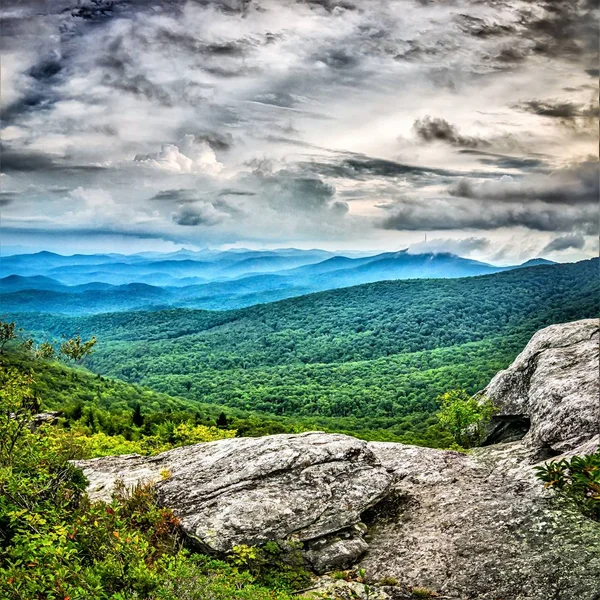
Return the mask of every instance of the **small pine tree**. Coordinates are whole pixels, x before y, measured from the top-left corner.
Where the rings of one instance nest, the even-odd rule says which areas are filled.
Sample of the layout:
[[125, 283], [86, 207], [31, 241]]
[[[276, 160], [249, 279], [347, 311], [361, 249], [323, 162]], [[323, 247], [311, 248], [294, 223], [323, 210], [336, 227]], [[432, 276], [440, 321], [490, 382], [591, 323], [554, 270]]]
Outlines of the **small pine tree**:
[[141, 408], [139, 403], [136, 403], [133, 414], [132, 419], [133, 425], [137, 427], [142, 427], [144, 422], [144, 418], [141, 412]]
[[228, 428], [229, 424], [229, 423], [228, 419], [224, 412], [221, 412], [218, 417], [216, 421], [216, 426], [219, 428], [224, 429]]

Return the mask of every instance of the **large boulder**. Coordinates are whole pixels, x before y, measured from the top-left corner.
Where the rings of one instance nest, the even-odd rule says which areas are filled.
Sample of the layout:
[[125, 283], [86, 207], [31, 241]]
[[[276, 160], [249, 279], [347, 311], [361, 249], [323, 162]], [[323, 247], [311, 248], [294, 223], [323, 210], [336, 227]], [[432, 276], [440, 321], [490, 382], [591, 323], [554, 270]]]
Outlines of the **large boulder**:
[[537, 332], [509, 368], [497, 374], [483, 392], [498, 409], [487, 437], [487, 444], [511, 440], [519, 429], [525, 434], [524, 441], [529, 447], [543, 451], [549, 456], [572, 450], [600, 431], [599, 370], [599, 356], [600, 322], [597, 318], [569, 323], [549, 326]]
[[396, 474], [396, 481], [386, 499], [374, 509], [368, 536], [369, 550], [358, 567], [364, 569], [372, 579], [393, 578], [410, 587], [419, 586], [430, 589], [447, 598], [487, 600], [598, 600], [600, 587], [600, 527], [570, 508], [557, 503], [536, 478], [529, 460], [531, 453], [520, 441], [480, 449], [468, 455], [445, 451], [383, 443], [369, 444], [382, 463]]
[[381, 464], [366, 442], [348, 436], [313, 432], [296, 435], [279, 435], [256, 438], [229, 439], [180, 448], [152, 457], [133, 455], [102, 458], [78, 462], [89, 481], [89, 494], [92, 499], [109, 499], [118, 478], [128, 487], [145, 482], [155, 482], [159, 503], [173, 509], [188, 536], [206, 551], [227, 552], [237, 545], [259, 545], [272, 540], [296, 541], [306, 544], [306, 557], [318, 571], [344, 567], [357, 560], [367, 547], [362, 537], [361, 514], [386, 496], [393, 477]]
[[[598, 323], [592, 320], [549, 327], [539, 332], [511, 367], [494, 378], [485, 392], [499, 408], [495, 435], [524, 438], [477, 449], [468, 454], [390, 443], [367, 443], [344, 435], [317, 433], [233, 439], [175, 449], [154, 457], [124, 456], [81, 461], [92, 498], [107, 500], [118, 478], [129, 486], [144, 481], [156, 481], [159, 502], [177, 513], [189, 537], [205, 550], [228, 553], [236, 544], [261, 544], [270, 540], [297, 541], [306, 559], [318, 573], [355, 564], [374, 582], [396, 580], [398, 587], [378, 588], [379, 597], [405, 598], [412, 588], [427, 588], [451, 600], [600, 600], [600, 526], [555, 499], [536, 477], [534, 467], [550, 455], [569, 456], [598, 451]], [[358, 593], [359, 583], [337, 584], [325, 578], [319, 586], [343, 586], [341, 597]], [[520, 419], [520, 435], [506, 426]]]

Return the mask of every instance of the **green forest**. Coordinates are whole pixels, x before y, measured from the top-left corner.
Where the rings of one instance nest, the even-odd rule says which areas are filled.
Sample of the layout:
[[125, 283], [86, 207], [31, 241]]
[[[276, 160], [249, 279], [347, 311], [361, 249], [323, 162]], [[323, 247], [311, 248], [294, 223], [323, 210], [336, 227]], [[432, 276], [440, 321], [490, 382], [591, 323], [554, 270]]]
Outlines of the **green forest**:
[[[20, 600], [51, 598], [63, 600], [107, 599], [290, 600], [312, 581], [302, 562], [272, 543], [256, 549], [241, 545], [219, 559], [191, 551], [184, 542], [176, 515], [158, 505], [153, 487], [117, 488], [110, 504], [90, 501], [85, 492], [86, 480], [69, 460], [119, 454], [154, 454], [179, 446], [234, 437], [319, 430], [347, 433], [365, 438], [463, 450], [481, 442], [493, 406], [471, 396], [518, 355], [534, 332], [545, 325], [598, 315], [597, 260], [571, 265], [549, 266], [461, 280], [386, 282], [328, 292], [235, 311], [216, 312], [183, 310], [110, 314], [75, 318], [45, 314], [12, 316], [0, 324], [0, 596]], [[571, 463], [559, 463], [557, 470], [543, 469], [538, 475], [552, 486], [557, 480], [585, 514], [597, 516], [597, 505], [584, 502], [596, 482], [583, 478]], [[56, 411], [48, 423], [30, 427], [38, 411]], [[338, 573], [347, 580], [363, 581], [363, 574], [351, 570]], [[432, 597], [426, 589], [414, 588], [410, 597]], [[595, 463], [581, 461], [581, 473], [592, 473]]]
[[[471, 394], [483, 388], [497, 371], [509, 365], [535, 331], [550, 324], [597, 316], [600, 293], [597, 259], [573, 264], [541, 266], [485, 276], [453, 280], [389, 281], [330, 291], [234, 311], [175, 310], [102, 314], [85, 317], [69, 317], [43, 314], [10, 316], [39, 340], [75, 335], [98, 335], [97, 349], [85, 364], [93, 372], [148, 388], [158, 395], [139, 398], [143, 413], [168, 404], [164, 396], [184, 398], [196, 407], [213, 404], [243, 413], [260, 413], [288, 428], [294, 426], [351, 432], [365, 438], [436, 444], [430, 428], [435, 425], [436, 398], [449, 389], [464, 388]], [[100, 394], [104, 408], [116, 405], [110, 394]]]

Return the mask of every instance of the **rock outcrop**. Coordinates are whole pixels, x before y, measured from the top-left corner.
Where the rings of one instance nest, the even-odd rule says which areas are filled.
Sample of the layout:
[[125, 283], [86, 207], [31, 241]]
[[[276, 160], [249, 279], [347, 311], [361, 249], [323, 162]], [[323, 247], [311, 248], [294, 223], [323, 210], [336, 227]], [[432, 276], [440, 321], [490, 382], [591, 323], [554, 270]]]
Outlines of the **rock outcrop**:
[[598, 396], [600, 323], [596, 318], [551, 326], [537, 332], [523, 351], [508, 369], [497, 374], [483, 392], [499, 409], [493, 420], [493, 425], [487, 437], [488, 443], [511, 440], [510, 434], [525, 424], [526, 434], [523, 440], [529, 447], [547, 451], [548, 456], [559, 454], [574, 449], [590, 438], [592, 434], [600, 434], [600, 400]]
[[392, 476], [380, 463], [366, 442], [348, 436], [313, 432], [296, 435], [280, 435], [257, 438], [230, 439], [180, 448], [147, 459], [134, 455], [102, 458], [78, 462], [90, 482], [88, 492], [92, 499], [108, 499], [118, 478], [128, 487], [144, 482], [156, 482], [159, 502], [173, 509], [188, 536], [204, 550], [227, 553], [236, 545], [259, 545], [271, 540], [287, 540], [300, 542], [306, 545], [305, 556], [317, 571], [348, 566], [359, 558], [367, 548], [362, 536], [367, 527], [361, 526], [361, 514], [385, 497], [392, 482]]
[[[376, 597], [361, 584], [321, 581], [321, 587], [342, 586], [350, 596], [360, 588], [366, 595], [358, 597], [405, 598], [412, 587], [426, 588], [453, 600], [600, 600], [600, 527], [555, 499], [535, 477], [533, 466], [551, 455], [595, 452], [598, 448], [598, 322], [589, 320], [546, 328], [536, 334], [511, 367], [494, 378], [485, 392], [500, 409], [490, 437], [515, 440], [476, 449], [468, 454], [389, 443], [367, 443], [347, 436], [319, 433], [233, 439], [175, 449], [155, 457], [121, 456], [79, 462], [90, 482], [89, 493], [94, 498], [107, 498], [118, 477], [128, 486], [141, 481], [156, 481], [159, 501], [175, 511], [189, 537], [206, 550], [225, 553], [238, 544], [260, 544], [270, 540], [298, 541], [307, 561], [318, 573], [354, 565], [364, 570], [371, 581], [396, 581], [398, 586], [378, 587]], [[506, 425], [520, 420], [520, 433]]]

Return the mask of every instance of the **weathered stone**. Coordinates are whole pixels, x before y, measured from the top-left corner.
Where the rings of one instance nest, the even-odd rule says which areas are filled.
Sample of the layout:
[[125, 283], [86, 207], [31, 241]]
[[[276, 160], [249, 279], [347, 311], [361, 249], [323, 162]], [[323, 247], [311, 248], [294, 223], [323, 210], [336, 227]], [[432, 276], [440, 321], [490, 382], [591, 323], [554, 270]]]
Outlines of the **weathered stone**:
[[31, 432], [36, 431], [40, 427], [44, 425], [55, 425], [58, 423], [61, 413], [58, 411], [50, 411], [34, 414], [28, 427]]
[[576, 322], [550, 326], [537, 332], [509, 368], [497, 374], [483, 392], [499, 409], [488, 437], [488, 442], [507, 441], [511, 439], [507, 432], [511, 424], [527, 422], [529, 429], [523, 441], [532, 448], [549, 450], [557, 454], [573, 449], [600, 431], [599, 346], [600, 323], [596, 318]]
[[[339, 600], [390, 600], [393, 598], [384, 589], [354, 581], [346, 581], [342, 579], [334, 579], [330, 577], [322, 577], [318, 581], [312, 588], [304, 593], [302, 597], [316, 600], [325, 598]], [[404, 595], [403, 599], [408, 599], [412, 597]]]
[[305, 556], [315, 572], [320, 573], [348, 568], [355, 563], [367, 551], [368, 546], [361, 533], [357, 531], [343, 532], [337, 535], [319, 539], [309, 543], [305, 552]]
[[[90, 480], [89, 493], [94, 498], [107, 498], [118, 477], [128, 485], [143, 481], [156, 481], [159, 501], [179, 515], [187, 534], [207, 549], [227, 553], [235, 544], [260, 544], [270, 540], [296, 540], [303, 544], [305, 557], [318, 572], [341, 568], [358, 559], [356, 568], [364, 569], [371, 583], [395, 579], [399, 584], [388, 588], [375, 586], [376, 597], [361, 583], [322, 579], [323, 590], [333, 590], [338, 597], [403, 598], [407, 589], [425, 587], [453, 600], [600, 600], [600, 527], [554, 497], [535, 476], [534, 464], [559, 451], [566, 457], [598, 450], [598, 328], [596, 320], [550, 327], [538, 333], [510, 368], [496, 376], [485, 392], [500, 408], [500, 415], [531, 423], [523, 440], [475, 449], [469, 454], [389, 443], [366, 443], [347, 436], [318, 433], [234, 439], [176, 449], [148, 459], [133, 455], [78, 462]], [[160, 479], [163, 469], [172, 473], [168, 479]]]
[[598, 599], [597, 591], [600, 587], [600, 527], [567, 507], [558, 505], [535, 477], [532, 467], [526, 463], [531, 452], [520, 442], [477, 450], [469, 455], [390, 444], [371, 443], [371, 447], [385, 465], [394, 470], [398, 478], [390, 495], [396, 498], [373, 523], [369, 533], [369, 551], [359, 565], [375, 580], [390, 576], [411, 587], [424, 586], [450, 598], [488, 600], [546, 600], [553, 597], [562, 600]]
[[[385, 495], [393, 478], [380, 464], [366, 443], [348, 436], [314, 432], [297, 435], [280, 435], [257, 438], [230, 439], [180, 448], [149, 458], [134, 455], [96, 459], [78, 462], [89, 481], [89, 495], [95, 499], [108, 499], [117, 479], [121, 478], [128, 487], [144, 481], [155, 481], [160, 503], [174, 510], [187, 534], [202, 546], [214, 551], [225, 552], [240, 544], [259, 545], [271, 540], [293, 539], [303, 542], [324, 537], [349, 528], [360, 521], [361, 514]], [[336, 547], [345, 558], [350, 552], [357, 559], [360, 541], [354, 541], [352, 547], [327, 545], [328, 561], [334, 561]], [[169, 478], [161, 478], [161, 471], [169, 471]]]

